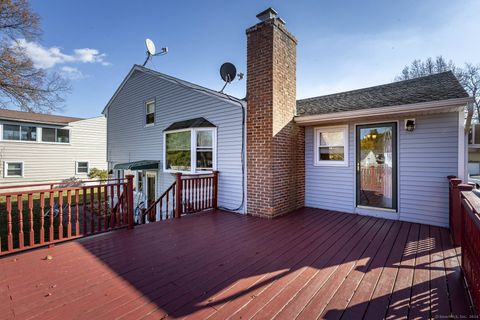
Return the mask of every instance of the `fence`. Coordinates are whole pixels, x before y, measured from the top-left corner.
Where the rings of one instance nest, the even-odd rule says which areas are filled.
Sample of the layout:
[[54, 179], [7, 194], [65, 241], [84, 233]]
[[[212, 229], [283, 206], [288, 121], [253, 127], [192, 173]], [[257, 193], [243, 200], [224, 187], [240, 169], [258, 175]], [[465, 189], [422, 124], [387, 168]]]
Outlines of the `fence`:
[[0, 255], [16, 252], [100, 233], [124, 227], [133, 227], [133, 177], [128, 175], [126, 179], [118, 179], [87, 181], [86, 182], [78, 181], [0, 187]]
[[147, 218], [149, 222], [154, 222], [174, 218], [180, 218], [182, 215], [194, 213], [209, 209], [217, 209], [218, 171], [209, 174], [193, 175], [185, 175], [177, 172], [175, 181], [172, 184], [155, 202], [142, 212], [142, 222], [145, 223]]
[[477, 253], [480, 252], [480, 198], [471, 191], [473, 187], [468, 184], [462, 184], [460, 179], [449, 175], [450, 199], [450, 228], [454, 244], [461, 246], [461, 263], [463, 272], [476, 309], [480, 311], [480, 255]]

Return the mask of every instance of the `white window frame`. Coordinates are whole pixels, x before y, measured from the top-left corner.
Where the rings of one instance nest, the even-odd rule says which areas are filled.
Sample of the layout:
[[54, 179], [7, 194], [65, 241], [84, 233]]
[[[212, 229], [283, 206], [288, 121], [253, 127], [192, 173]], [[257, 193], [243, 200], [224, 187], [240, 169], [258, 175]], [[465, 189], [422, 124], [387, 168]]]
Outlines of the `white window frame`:
[[[83, 161], [79, 160], [81, 161], [76, 161], [75, 166], [75, 174], [78, 175], [88, 175], [88, 174], [90, 171], [90, 166], [89, 161]], [[86, 174], [85, 172], [80, 172], [78, 171], [79, 165], [79, 163], [87, 163], [87, 170]]]
[[[163, 137], [163, 172], [174, 173], [179, 172], [187, 174], [206, 174], [211, 172], [217, 170], [217, 132], [217, 128], [207, 127], [202, 127], [198, 128], [193, 128], [165, 131]], [[191, 132], [191, 171], [182, 171], [170, 169], [166, 169], [166, 135], [172, 133], [183, 132], [187, 131]], [[206, 171], [197, 171], [196, 165], [197, 137], [197, 131], [212, 131], [212, 158], [213, 166], [212, 170]]]
[[[24, 176], [24, 161], [4, 161], [4, 178], [23, 178]], [[8, 164], [19, 163], [21, 164], [21, 175], [8, 175]]]
[[[25, 124], [19, 123], [5, 122], [0, 125], [0, 136], [2, 141], [12, 143], [35, 143], [39, 142], [39, 137], [40, 127], [34, 124]], [[4, 125], [10, 125], [19, 126], [20, 132], [19, 131], [20, 136], [20, 140], [16, 140], [4, 139], [3, 133]], [[21, 140], [21, 128], [24, 127], [35, 127], [36, 129], [36, 139], [34, 140]]]
[[[318, 127], [314, 128], [314, 166], [341, 166], [348, 167], [349, 162], [349, 146], [348, 125], [339, 125], [341, 126]], [[343, 131], [344, 137], [344, 141], [343, 145], [344, 149], [344, 160], [341, 161], [337, 160], [320, 160], [319, 149], [321, 147], [320, 142], [320, 134], [327, 132], [337, 132], [339, 131]], [[335, 147], [334, 145], [326, 147]]]
[[[144, 119], [145, 123], [145, 127], [150, 127], [155, 125], [156, 119], [156, 100], [154, 99], [150, 99], [145, 102], [144, 111], [145, 109], [145, 114]], [[148, 111], [147, 106], [153, 103], [153, 104], [154, 109], [153, 112], [154, 121], [151, 123], [147, 123], [147, 115], [152, 113], [147, 113]]]

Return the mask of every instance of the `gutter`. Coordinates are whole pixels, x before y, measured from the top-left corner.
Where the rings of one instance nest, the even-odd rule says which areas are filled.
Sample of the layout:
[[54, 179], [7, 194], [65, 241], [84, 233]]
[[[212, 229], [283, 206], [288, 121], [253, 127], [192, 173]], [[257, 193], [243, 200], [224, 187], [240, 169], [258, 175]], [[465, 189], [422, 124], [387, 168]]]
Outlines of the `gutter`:
[[365, 109], [352, 111], [339, 112], [324, 114], [300, 116], [295, 116], [294, 121], [300, 125], [307, 125], [322, 122], [348, 120], [358, 118], [374, 116], [379, 116], [399, 114], [411, 112], [429, 111], [455, 107], [462, 108], [466, 105], [471, 104], [474, 98], [470, 97], [459, 98], [410, 104]]

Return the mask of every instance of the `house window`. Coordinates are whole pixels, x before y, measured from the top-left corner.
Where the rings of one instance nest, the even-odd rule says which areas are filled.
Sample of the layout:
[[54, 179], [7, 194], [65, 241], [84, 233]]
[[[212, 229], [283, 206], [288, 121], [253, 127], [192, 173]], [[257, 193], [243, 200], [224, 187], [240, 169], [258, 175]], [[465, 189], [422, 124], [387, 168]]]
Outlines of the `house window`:
[[77, 162], [76, 163], [76, 174], [88, 174], [89, 170], [89, 162], [85, 161], [79, 161]]
[[314, 152], [315, 156], [315, 165], [327, 165], [348, 166], [348, 126], [338, 126], [334, 127], [323, 127], [315, 128], [315, 148]]
[[166, 133], [166, 140], [165, 154], [166, 158], [164, 161], [167, 170], [182, 171], [191, 171], [191, 130], [178, 132]]
[[67, 129], [56, 129], [56, 134], [57, 134], [56, 138], [56, 142], [61, 143], [69, 143], [70, 137], [70, 131]]
[[23, 177], [23, 162], [4, 162], [4, 177]]
[[153, 125], [155, 121], [155, 101], [150, 101], [146, 103], [146, 125]]
[[137, 192], [142, 193], [143, 193], [143, 172], [141, 171], [137, 171]]
[[179, 131], [165, 133], [165, 145], [164, 168], [167, 171], [199, 172], [204, 171], [211, 171], [215, 169], [215, 157], [216, 159], [215, 149], [216, 129], [201, 129], [190, 129]]
[[37, 128], [34, 126], [12, 125], [8, 124], [3, 124], [3, 140], [24, 141], [36, 141], [37, 139], [36, 132], [37, 134]]
[[208, 171], [213, 169], [213, 130], [196, 130], [196, 169], [199, 171]]
[[43, 128], [42, 131], [42, 141], [45, 142], [55, 142], [56, 140], [56, 129], [52, 128]]
[[70, 130], [68, 129], [45, 128], [44, 128], [42, 128], [42, 142], [50, 142], [65, 143], [69, 143], [70, 141]]

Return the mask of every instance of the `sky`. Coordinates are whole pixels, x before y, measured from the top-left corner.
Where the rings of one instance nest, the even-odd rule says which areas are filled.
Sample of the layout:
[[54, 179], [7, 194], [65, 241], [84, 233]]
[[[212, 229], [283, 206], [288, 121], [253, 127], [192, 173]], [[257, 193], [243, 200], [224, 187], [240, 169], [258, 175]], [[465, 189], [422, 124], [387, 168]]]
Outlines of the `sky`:
[[[459, 65], [467, 62], [480, 63], [480, 20], [477, 15], [480, 10], [480, 1], [474, 0], [330, 1], [255, 1], [251, 0], [239, 1], [93, 1], [31, 0], [32, 9], [40, 15], [43, 33], [40, 41], [23, 43], [36, 66], [51, 72], [58, 72], [71, 80], [72, 91], [66, 98], [63, 115], [85, 117], [98, 116], [134, 64], [142, 64], [146, 58], [144, 39], [151, 38], [158, 48], [168, 46], [168, 55], [155, 57], [146, 67], [219, 91], [224, 86], [218, 71], [222, 63], [231, 62], [236, 65], [238, 72], [246, 73], [246, 29], [258, 22], [255, 15], [270, 6], [276, 9], [288, 28], [298, 40], [297, 53], [297, 98], [311, 97], [391, 82], [411, 60], [441, 55]], [[241, 99], [245, 96], [246, 78], [229, 85], [224, 91]]]

